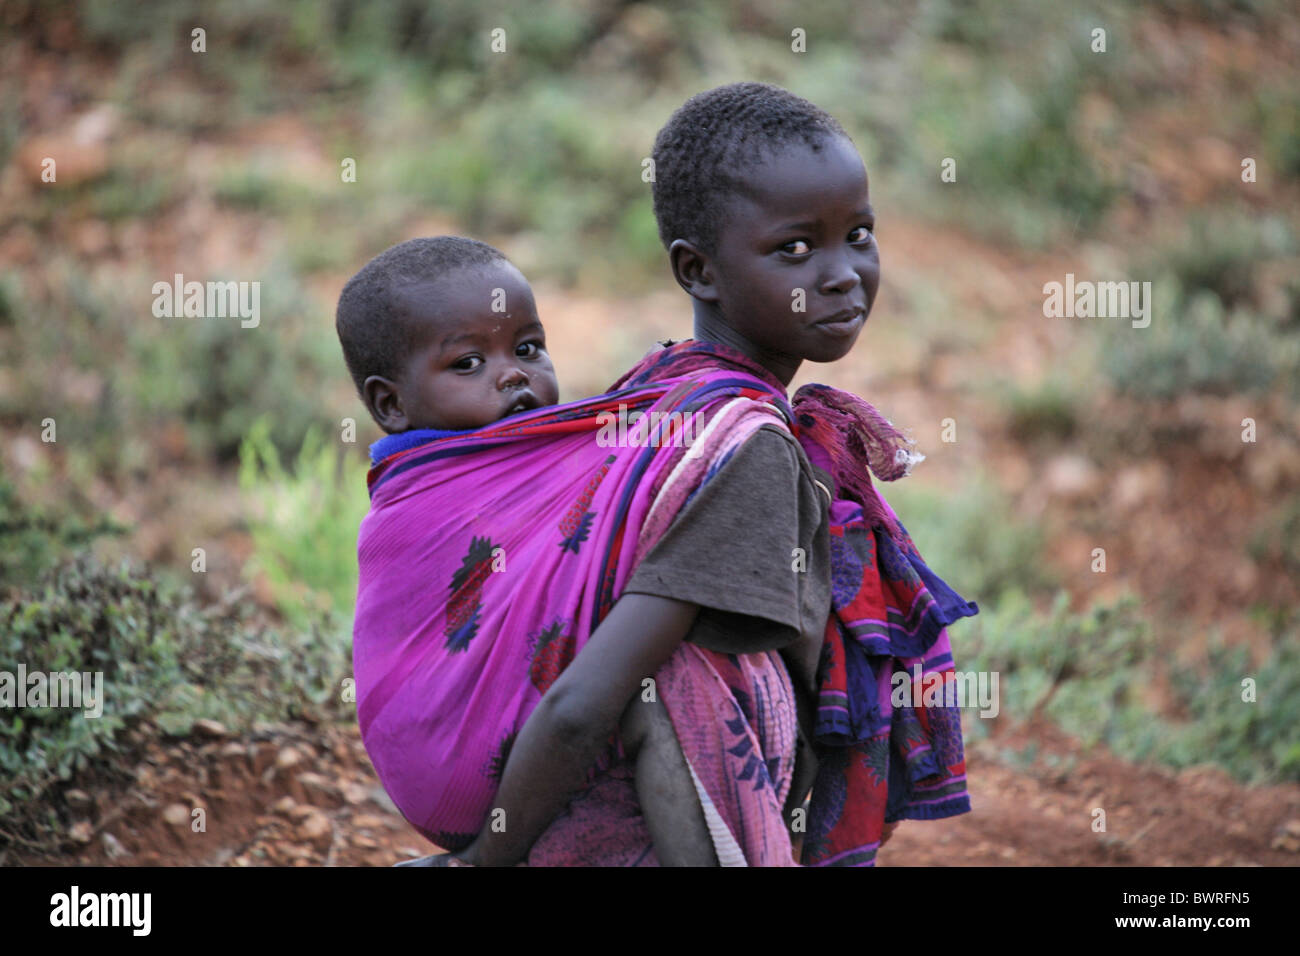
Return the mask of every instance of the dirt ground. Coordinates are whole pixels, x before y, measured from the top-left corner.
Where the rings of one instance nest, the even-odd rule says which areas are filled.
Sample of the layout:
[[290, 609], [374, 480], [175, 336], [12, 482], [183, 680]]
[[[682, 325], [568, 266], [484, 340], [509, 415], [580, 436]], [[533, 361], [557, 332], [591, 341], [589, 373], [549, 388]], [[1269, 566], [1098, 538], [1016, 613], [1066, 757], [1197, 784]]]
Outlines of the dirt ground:
[[[1213, 767], [1191, 768], [1179, 773], [1132, 765], [1105, 755], [1086, 756], [1049, 725], [998, 732], [967, 754], [973, 812], [945, 821], [905, 821], [880, 854], [881, 866], [1293, 866], [1300, 862], [1300, 788], [1289, 786], [1244, 788]], [[275, 726], [249, 738], [228, 738], [219, 727], [203, 724], [193, 739], [164, 746], [150, 744], [132, 786], [67, 794], [69, 805], [83, 805], [83, 821], [73, 826], [81, 848], [54, 858], [15, 854], [8, 862], [28, 865], [267, 866], [383, 866], [438, 851], [404, 822], [378, 783], [354, 727]], [[999, 751], [1023, 749], [1033, 742], [1037, 759], [1015, 769], [994, 758]], [[1074, 759], [1069, 772], [1056, 769]], [[1103, 831], [1097, 809], [1105, 810]]]

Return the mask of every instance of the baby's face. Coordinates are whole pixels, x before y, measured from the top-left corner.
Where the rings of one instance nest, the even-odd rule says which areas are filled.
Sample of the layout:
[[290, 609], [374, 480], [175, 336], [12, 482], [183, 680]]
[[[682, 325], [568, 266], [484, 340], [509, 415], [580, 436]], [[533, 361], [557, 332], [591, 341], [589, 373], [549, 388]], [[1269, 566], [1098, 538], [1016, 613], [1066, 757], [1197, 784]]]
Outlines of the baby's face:
[[413, 346], [398, 387], [409, 428], [464, 429], [479, 428], [515, 413], [558, 403], [558, 385], [530, 288], [520, 271], [505, 261], [471, 268], [440, 280], [408, 287], [400, 299]]

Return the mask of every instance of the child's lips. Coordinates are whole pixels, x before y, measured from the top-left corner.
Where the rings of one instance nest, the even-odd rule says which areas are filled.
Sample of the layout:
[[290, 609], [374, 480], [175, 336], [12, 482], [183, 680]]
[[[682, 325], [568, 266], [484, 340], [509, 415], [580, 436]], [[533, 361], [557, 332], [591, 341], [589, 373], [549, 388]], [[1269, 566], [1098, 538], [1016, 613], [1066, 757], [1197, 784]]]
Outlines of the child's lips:
[[517, 414], [525, 411], [537, 408], [540, 404], [535, 395], [530, 392], [519, 396], [513, 404], [507, 409], [506, 414], [511, 415]]
[[830, 334], [841, 336], [852, 334], [865, 322], [865, 309], [861, 307], [854, 307], [834, 314], [814, 323], [814, 326]]

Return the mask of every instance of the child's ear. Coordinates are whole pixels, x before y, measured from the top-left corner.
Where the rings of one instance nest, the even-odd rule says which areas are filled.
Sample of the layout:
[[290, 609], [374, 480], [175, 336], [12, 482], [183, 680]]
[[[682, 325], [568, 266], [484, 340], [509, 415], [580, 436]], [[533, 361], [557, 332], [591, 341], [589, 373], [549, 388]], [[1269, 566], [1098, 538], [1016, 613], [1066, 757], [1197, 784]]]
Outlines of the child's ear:
[[408, 430], [409, 424], [406, 414], [402, 406], [397, 384], [383, 376], [373, 375], [364, 380], [363, 387], [367, 408], [374, 419], [386, 432], [391, 434]]
[[713, 271], [709, 257], [696, 245], [685, 239], [676, 239], [670, 244], [669, 251], [670, 263], [675, 279], [686, 292], [697, 300], [708, 302], [716, 302], [718, 298], [717, 289], [713, 282]]

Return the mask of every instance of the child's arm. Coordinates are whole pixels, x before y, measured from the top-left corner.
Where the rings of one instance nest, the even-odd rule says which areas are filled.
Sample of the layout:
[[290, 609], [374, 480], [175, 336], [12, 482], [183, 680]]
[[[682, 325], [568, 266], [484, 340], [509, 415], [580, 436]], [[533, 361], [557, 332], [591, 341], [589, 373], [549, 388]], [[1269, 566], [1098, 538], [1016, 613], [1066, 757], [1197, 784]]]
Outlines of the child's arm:
[[534, 843], [587, 780], [587, 774], [618, 725], [620, 717], [644, 678], [653, 676], [678, 648], [696, 617], [699, 605], [635, 592], [619, 599], [579, 654], [545, 694], [524, 725], [510, 751], [493, 808], [505, 810], [503, 832], [493, 832], [491, 820], [459, 858], [474, 865], [510, 866], [524, 859]]

